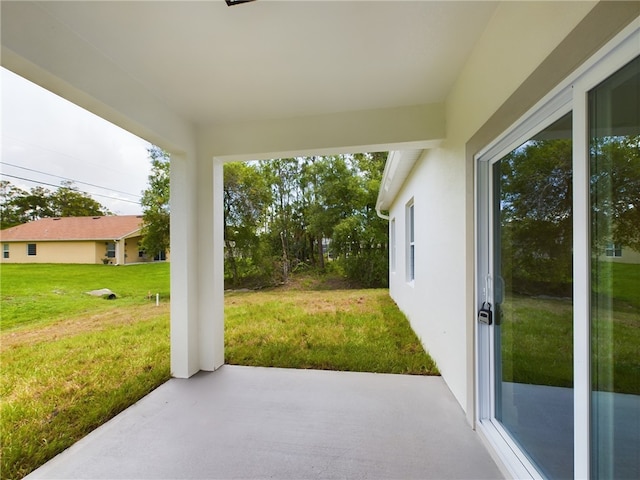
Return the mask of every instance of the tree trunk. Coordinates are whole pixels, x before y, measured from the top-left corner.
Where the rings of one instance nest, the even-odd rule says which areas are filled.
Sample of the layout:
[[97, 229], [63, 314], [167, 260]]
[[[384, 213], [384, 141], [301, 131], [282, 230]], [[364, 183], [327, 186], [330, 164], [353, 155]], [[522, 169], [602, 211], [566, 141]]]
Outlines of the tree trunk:
[[284, 232], [280, 232], [281, 241], [283, 254], [282, 253], [283, 267], [283, 277], [284, 283], [288, 281], [289, 266], [289, 262], [288, 258], [287, 249]]
[[316, 260], [315, 255], [314, 240], [313, 236], [309, 235], [308, 240], [309, 238], [309, 249], [310, 247], [309, 254], [309, 259], [311, 263], [315, 268], [316, 264]]
[[323, 248], [322, 235], [318, 235], [318, 248], [319, 264], [319, 268], [323, 271], [325, 267], [324, 256]]
[[238, 275], [238, 270], [237, 265], [234, 254], [233, 248], [228, 240], [225, 241], [227, 249], [228, 257], [232, 270], [232, 284], [237, 285], [239, 280]]

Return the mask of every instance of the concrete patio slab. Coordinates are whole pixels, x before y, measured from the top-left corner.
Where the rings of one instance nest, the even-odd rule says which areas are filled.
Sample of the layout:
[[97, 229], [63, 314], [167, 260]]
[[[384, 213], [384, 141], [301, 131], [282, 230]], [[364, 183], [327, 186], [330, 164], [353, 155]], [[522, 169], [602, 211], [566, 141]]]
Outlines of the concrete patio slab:
[[461, 409], [441, 378], [382, 374], [226, 366], [214, 372], [202, 372], [189, 379], [172, 379], [27, 477], [31, 479], [302, 479], [496, 479], [503, 477], [475, 432], [469, 426]]

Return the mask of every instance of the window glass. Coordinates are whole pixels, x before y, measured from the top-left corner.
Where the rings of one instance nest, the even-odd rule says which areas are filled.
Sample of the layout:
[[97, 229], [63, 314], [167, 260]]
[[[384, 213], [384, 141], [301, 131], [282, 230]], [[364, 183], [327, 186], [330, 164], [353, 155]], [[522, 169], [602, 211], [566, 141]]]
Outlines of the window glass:
[[597, 478], [640, 478], [640, 262], [615, 262], [608, 258], [622, 256], [620, 245], [640, 253], [640, 56], [589, 92], [591, 207], [591, 265], [592, 401], [591, 405], [592, 419], [592, 477]]
[[35, 243], [32, 243], [27, 245], [27, 254], [30, 256], [34, 256], [37, 254], [36, 245]]
[[390, 242], [391, 246], [390, 248], [391, 252], [390, 267], [391, 272], [394, 273], [396, 270], [396, 221], [393, 217], [390, 224]]
[[10, 258], [10, 248], [9, 244], [3, 244], [3, 258], [7, 259]]
[[414, 211], [414, 204], [410, 203], [407, 207], [407, 244], [408, 248], [407, 253], [407, 280], [412, 282], [415, 278], [415, 234]]
[[494, 267], [496, 282], [494, 322], [495, 417], [541, 472], [551, 478], [573, 478], [573, 268], [572, 245], [573, 240], [572, 183], [572, 114], [569, 113], [503, 157], [493, 165]]

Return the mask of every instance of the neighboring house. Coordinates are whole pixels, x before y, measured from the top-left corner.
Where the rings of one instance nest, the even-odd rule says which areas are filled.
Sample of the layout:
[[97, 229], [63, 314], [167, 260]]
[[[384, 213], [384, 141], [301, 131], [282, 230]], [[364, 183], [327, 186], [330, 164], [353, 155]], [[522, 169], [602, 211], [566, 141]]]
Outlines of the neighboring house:
[[[638, 135], [638, 58], [640, 54], [640, 2], [611, 1], [577, 2], [253, 2], [227, 9], [224, 2], [81, 2], [2, 2], [2, 65], [171, 152], [171, 325], [171, 373], [177, 377], [189, 377], [201, 370], [215, 370], [224, 364], [223, 166], [224, 162], [372, 151], [390, 151], [377, 209], [390, 220], [390, 293], [438, 365], [445, 382], [507, 476], [518, 478], [640, 478], [639, 394], [622, 393], [611, 373], [619, 373], [615, 348], [626, 324], [592, 329], [591, 320], [607, 322], [609, 296], [590, 294], [606, 282], [592, 282], [592, 273], [615, 266], [610, 262], [591, 263], [590, 171], [602, 167], [589, 153], [613, 146], [601, 136]], [[562, 314], [562, 336], [554, 328], [554, 308], [542, 309], [530, 331], [542, 354], [528, 364], [551, 378], [544, 384], [524, 381], [515, 355], [525, 349], [522, 331], [478, 321], [478, 311], [484, 302], [491, 302], [496, 321], [528, 300], [554, 302]], [[517, 171], [550, 201], [539, 201], [516, 190], [529, 182], [510, 182], [508, 167], [520, 167], [526, 140], [555, 142], [565, 169]], [[636, 388], [637, 358], [628, 369], [636, 374], [624, 388]], [[549, 171], [566, 172], [567, 161], [571, 175], [550, 177]], [[557, 338], [564, 342], [550, 350], [548, 342]], [[555, 236], [540, 235], [551, 226]], [[435, 408], [424, 398], [425, 410]]]
[[127, 215], [123, 216], [65, 217], [45, 218], [16, 226], [0, 231], [0, 241], [2, 247], [1, 263], [65, 263], [88, 264], [123, 264], [152, 261], [140, 248], [142, 216]]
[[606, 246], [605, 251], [602, 257], [603, 258], [611, 261], [617, 263], [640, 264], [640, 252], [634, 250], [629, 247], [619, 244], [611, 243]]

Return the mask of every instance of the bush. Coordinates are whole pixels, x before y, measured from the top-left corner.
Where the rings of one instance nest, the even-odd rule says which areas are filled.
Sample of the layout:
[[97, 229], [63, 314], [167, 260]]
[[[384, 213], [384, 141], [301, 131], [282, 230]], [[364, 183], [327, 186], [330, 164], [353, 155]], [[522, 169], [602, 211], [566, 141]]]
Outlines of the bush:
[[388, 288], [389, 282], [388, 256], [386, 251], [374, 250], [360, 252], [357, 256], [350, 256], [344, 259], [340, 260], [343, 264], [346, 277], [352, 282], [359, 284], [366, 288]]

